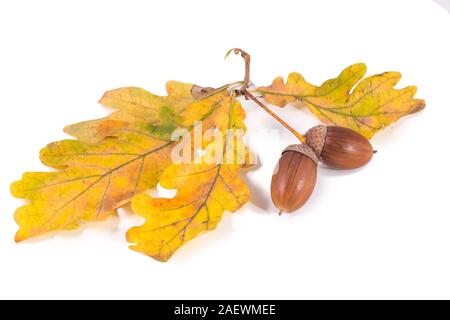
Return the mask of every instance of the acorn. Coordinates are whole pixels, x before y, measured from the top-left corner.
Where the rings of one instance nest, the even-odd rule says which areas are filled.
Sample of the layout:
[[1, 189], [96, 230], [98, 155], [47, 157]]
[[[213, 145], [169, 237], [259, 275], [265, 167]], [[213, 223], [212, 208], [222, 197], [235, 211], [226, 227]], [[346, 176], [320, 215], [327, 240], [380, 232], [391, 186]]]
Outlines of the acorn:
[[311, 195], [315, 186], [317, 177], [317, 169], [318, 157], [310, 147], [304, 144], [291, 145], [284, 149], [273, 174], [271, 185], [271, 195], [273, 203], [279, 210], [280, 214], [284, 212], [292, 212], [302, 207]]
[[369, 162], [374, 152], [369, 140], [357, 132], [348, 128], [337, 126], [331, 126], [319, 125], [312, 128], [305, 134], [306, 142], [315, 152], [321, 162], [327, 166], [339, 169], [355, 169], [363, 166]]

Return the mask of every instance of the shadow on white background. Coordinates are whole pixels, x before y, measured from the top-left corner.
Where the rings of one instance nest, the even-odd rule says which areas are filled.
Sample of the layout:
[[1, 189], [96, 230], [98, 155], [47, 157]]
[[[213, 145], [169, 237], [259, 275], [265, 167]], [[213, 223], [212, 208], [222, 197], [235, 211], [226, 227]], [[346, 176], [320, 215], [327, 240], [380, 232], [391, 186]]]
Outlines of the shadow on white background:
[[440, 5], [450, 13], [450, 0], [432, 0], [434, 1]]

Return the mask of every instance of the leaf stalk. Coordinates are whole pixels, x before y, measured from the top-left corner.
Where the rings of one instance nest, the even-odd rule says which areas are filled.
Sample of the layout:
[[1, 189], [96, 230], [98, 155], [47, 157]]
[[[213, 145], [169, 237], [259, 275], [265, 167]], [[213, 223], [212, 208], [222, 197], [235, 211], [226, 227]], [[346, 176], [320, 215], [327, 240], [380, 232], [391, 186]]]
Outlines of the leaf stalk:
[[245, 51], [239, 48], [232, 48], [226, 53], [225, 58], [226, 59], [230, 54], [232, 52], [237, 55], [237, 54], [241, 54], [241, 56], [244, 60], [245, 64], [245, 72], [244, 79], [242, 84], [242, 88], [245, 89], [249, 86], [250, 80], [250, 66], [251, 58], [249, 54]]
[[232, 52], [237, 55], [237, 54], [241, 54], [241, 56], [244, 60], [245, 64], [245, 74], [241, 89], [236, 93], [239, 95], [244, 95], [247, 99], [251, 99], [253, 101], [264, 110], [281, 124], [300, 140], [301, 144], [306, 142], [305, 137], [290, 126], [282, 119], [274, 113], [265, 105], [259, 100], [249, 92], [247, 91], [250, 81], [250, 66], [251, 58], [249, 54], [245, 51], [239, 48], [232, 48], [225, 54], [225, 60], [230, 54]]

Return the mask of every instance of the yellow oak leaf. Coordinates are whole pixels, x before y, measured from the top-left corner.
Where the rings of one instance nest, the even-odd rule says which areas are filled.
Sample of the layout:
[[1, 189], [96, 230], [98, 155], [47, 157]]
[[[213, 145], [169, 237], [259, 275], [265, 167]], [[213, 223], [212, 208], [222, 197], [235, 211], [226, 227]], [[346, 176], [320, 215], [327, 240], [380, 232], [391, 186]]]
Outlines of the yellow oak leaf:
[[[130, 248], [163, 262], [167, 261], [180, 246], [204, 232], [215, 229], [222, 218], [224, 211], [234, 212], [247, 202], [249, 198], [249, 189], [239, 175], [240, 168], [245, 166], [236, 153], [229, 158], [227, 152], [238, 149], [229, 147], [233, 139], [226, 139], [228, 129], [246, 129], [243, 123], [244, 113], [239, 103], [230, 97], [228, 107], [224, 104], [209, 120], [215, 121], [223, 139], [223, 146], [221, 150], [221, 161], [211, 161], [211, 155], [203, 155], [201, 164], [173, 164], [166, 169], [160, 180], [160, 185], [168, 189], [178, 189], [175, 198], [154, 198], [145, 194], [135, 197], [132, 202], [132, 208], [138, 214], [146, 218], [146, 222], [141, 226], [130, 229], [127, 233], [127, 240], [133, 244]], [[218, 146], [213, 141], [210, 145]], [[240, 140], [239, 136], [233, 140]]]
[[[44, 164], [59, 170], [55, 172], [37, 172], [25, 173], [20, 181], [15, 182], [11, 187], [12, 194], [19, 198], [30, 200], [29, 203], [17, 209], [15, 216], [19, 229], [16, 235], [16, 242], [57, 230], [65, 230], [77, 228], [81, 222], [102, 220], [116, 213], [116, 209], [130, 202], [132, 197], [156, 186], [162, 173], [171, 163], [171, 151], [178, 142], [165, 139], [154, 132], [163, 132], [167, 127], [160, 128], [154, 125], [152, 132], [144, 125], [146, 120], [150, 123], [162, 123], [159, 110], [168, 106], [176, 116], [181, 116], [186, 108], [204, 111], [196, 113], [198, 120], [203, 120], [204, 130], [214, 123], [207, 119], [228, 100], [229, 94], [226, 86], [208, 93], [202, 97], [188, 96], [189, 88], [184, 83], [168, 83], [169, 97], [159, 98], [141, 89], [118, 89], [106, 93], [102, 101], [120, 109], [110, 117], [91, 123], [88, 127], [93, 128], [87, 135], [82, 132], [83, 125], [69, 130], [81, 140], [65, 140], [52, 143], [42, 150], [40, 156]], [[98, 129], [108, 125], [111, 121], [122, 121], [128, 125], [114, 125], [104, 132]], [[189, 132], [193, 130], [193, 124], [183, 119]], [[178, 89], [171, 90], [172, 85]]]
[[199, 94], [198, 90], [194, 91], [192, 90], [199, 87], [191, 84], [174, 81], [167, 81], [166, 86], [167, 96], [161, 96], [155, 95], [141, 88], [133, 87], [126, 87], [107, 91], [99, 101], [99, 103], [118, 110], [101, 119], [85, 121], [65, 127], [64, 131], [82, 141], [90, 143], [96, 143], [107, 137], [114, 136], [115, 132], [133, 131], [145, 132], [159, 138], [166, 140], [170, 140], [170, 134], [176, 125], [175, 122], [178, 113], [197, 98]]
[[350, 128], [359, 132], [368, 138], [372, 137], [376, 132], [406, 115], [418, 112], [425, 107], [425, 101], [421, 99], [414, 99], [417, 87], [411, 86], [401, 89], [393, 89], [402, 76], [397, 72], [387, 72], [363, 78], [366, 72], [366, 64], [359, 63], [347, 67], [338, 77], [326, 81], [320, 86], [316, 86], [309, 83], [298, 73], [290, 73], [285, 84], [281, 77], [275, 79], [270, 86], [257, 88], [257, 91], [262, 94], [267, 102], [282, 107], [289, 103], [298, 102], [304, 105], [324, 123], [338, 125]]

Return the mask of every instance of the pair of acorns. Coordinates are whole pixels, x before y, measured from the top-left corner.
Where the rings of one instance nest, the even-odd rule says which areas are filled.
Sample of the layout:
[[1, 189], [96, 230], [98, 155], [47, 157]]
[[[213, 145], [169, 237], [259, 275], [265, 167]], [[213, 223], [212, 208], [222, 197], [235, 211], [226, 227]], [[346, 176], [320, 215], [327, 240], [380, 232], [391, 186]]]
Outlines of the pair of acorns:
[[344, 127], [336, 126], [331, 126], [319, 125], [310, 129], [305, 135], [305, 144], [299, 144], [291, 145], [283, 150], [282, 155], [274, 172], [271, 185], [271, 195], [273, 203], [279, 210], [280, 214], [286, 212], [292, 212], [297, 210], [304, 205], [311, 195], [315, 186], [317, 177], [317, 165], [320, 160], [326, 166], [337, 169], [355, 169], [363, 166], [369, 162], [374, 152], [370, 142], [364, 136], [353, 130]]

